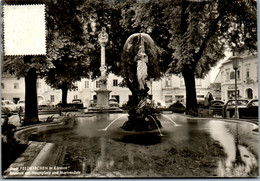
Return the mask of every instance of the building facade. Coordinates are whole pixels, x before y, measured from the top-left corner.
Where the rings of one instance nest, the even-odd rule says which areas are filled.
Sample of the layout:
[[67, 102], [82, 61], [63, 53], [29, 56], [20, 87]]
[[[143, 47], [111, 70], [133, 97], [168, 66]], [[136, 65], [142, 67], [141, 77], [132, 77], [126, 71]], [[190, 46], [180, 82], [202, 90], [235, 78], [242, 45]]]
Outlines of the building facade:
[[[171, 76], [166, 76], [157, 81], [148, 81], [147, 84], [149, 88], [149, 94], [153, 101], [159, 101], [165, 103], [165, 106], [168, 106], [178, 100], [185, 102], [186, 94], [184, 80], [182, 77], [173, 75], [169, 75]], [[2, 74], [1, 85], [2, 85], [2, 89], [1, 93], [2, 99], [15, 101], [15, 103], [19, 100], [25, 100], [25, 85], [24, 78], [17, 79], [13, 76], [6, 74]], [[74, 99], [81, 99], [85, 106], [89, 105], [91, 101], [96, 99], [96, 90], [98, 90], [100, 85], [98, 80], [91, 80], [86, 78], [82, 78], [81, 81], [76, 82], [77, 90], [73, 91], [68, 91], [67, 102], [71, 102]], [[131, 95], [131, 91], [125, 87], [120, 87], [120, 84], [123, 79], [113, 74], [109, 74], [108, 76], [107, 87], [109, 91], [111, 89], [110, 98], [116, 98], [121, 106], [126, 103]], [[37, 91], [38, 99], [45, 101], [50, 102], [55, 105], [61, 101], [62, 97], [62, 91], [53, 89], [45, 83], [44, 79], [37, 79]], [[197, 95], [198, 100], [202, 100], [210, 89], [210, 77], [208, 76], [204, 79], [196, 79], [196, 83]]]
[[[161, 88], [161, 100], [163, 100], [166, 104], [166, 106], [168, 106], [178, 100], [185, 103], [186, 99], [186, 92], [185, 85], [183, 77], [179, 76], [172, 75], [170, 76], [163, 77], [161, 81], [160, 80]], [[196, 86], [197, 100], [200, 101], [204, 100], [204, 99], [206, 95], [210, 90], [210, 77], [209, 75], [202, 79], [197, 79], [195, 80]]]
[[[238, 97], [240, 98], [249, 99], [258, 98], [258, 59], [257, 55], [245, 55], [241, 56], [242, 59], [238, 61], [237, 78], [237, 89]], [[228, 59], [221, 66], [219, 70], [219, 72], [214, 82], [215, 83], [220, 83], [221, 85], [221, 98], [223, 101], [227, 101], [229, 99], [234, 99], [235, 97], [235, 71], [233, 68], [232, 60]]]

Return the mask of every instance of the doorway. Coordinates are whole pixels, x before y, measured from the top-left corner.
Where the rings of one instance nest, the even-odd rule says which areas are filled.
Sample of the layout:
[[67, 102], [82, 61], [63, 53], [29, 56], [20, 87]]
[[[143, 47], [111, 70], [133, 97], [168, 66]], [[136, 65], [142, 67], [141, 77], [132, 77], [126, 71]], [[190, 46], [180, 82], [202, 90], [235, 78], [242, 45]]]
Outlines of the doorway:
[[20, 99], [21, 98], [13, 98], [13, 101], [16, 105]]
[[253, 99], [253, 92], [251, 88], [247, 89], [246, 93], [247, 91], [247, 98], [249, 99]]

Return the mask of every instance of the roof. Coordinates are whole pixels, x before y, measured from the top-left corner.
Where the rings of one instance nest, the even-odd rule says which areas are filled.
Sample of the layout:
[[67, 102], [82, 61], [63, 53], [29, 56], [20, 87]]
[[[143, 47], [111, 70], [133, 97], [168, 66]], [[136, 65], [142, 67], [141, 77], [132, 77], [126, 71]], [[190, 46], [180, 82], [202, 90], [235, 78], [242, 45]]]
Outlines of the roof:
[[[228, 59], [223, 62], [219, 68], [218, 74], [217, 75], [214, 81], [212, 82], [217, 83], [219, 83], [221, 81], [219, 75], [220, 75], [220, 71], [221, 69], [224, 65], [232, 63], [232, 57], [233, 57], [235, 56], [230, 56]], [[251, 59], [258, 58], [258, 54], [250, 54], [252, 55], [245, 54], [241, 54], [243, 55], [238, 55], [241, 59], [240, 61], [248, 60]]]
[[[248, 59], [256, 58], [259, 56], [256, 54], [254, 55], [238, 55], [241, 59], [241, 61]], [[230, 56], [227, 60], [223, 62], [221, 66], [225, 64], [227, 64], [233, 61], [230, 59], [235, 56]]]
[[[258, 55], [256, 54], [253, 54], [249, 55], [237, 55], [241, 58], [240, 61], [248, 60], [249, 59], [258, 58]], [[231, 58], [235, 56], [230, 56], [227, 60], [222, 63], [219, 69], [220, 69], [224, 66], [222, 65], [228, 64], [232, 62]]]

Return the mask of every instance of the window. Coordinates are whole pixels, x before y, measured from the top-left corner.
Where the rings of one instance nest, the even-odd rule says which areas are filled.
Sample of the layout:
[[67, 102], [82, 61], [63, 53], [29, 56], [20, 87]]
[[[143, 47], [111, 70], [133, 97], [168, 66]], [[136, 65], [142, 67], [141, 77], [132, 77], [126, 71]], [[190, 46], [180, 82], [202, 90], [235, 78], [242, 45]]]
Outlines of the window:
[[93, 98], [94, 102], [97, 102], [97, 95], [93, 95]]
[[204, 99], [204, 95], [197, 95], [197, 98], [200, 99]]
[[237, 70], [237, 79], [240, 79], [240, 70]]
[[[231, 90], [227, 92], [228, 96], [228, 99], [235, 99], [235, 91], [233, 90]], [[237, 97], [239, 97], [239, 90], [237, 90]]]
[[247, 68], [246, 71], [246, 78], [249, 78], [250, 77], [249, 68]]
[[14, 89], [19, 89], [19, 83], [14, 83]]
[[100, 88], [100, 81], [96, 81], [96, 88]]
[[183, 101], [184, 99], [184, 95], [176, 95], [175, 98], [176, 100]]
[[231, 72], [230, 73], [230, 79], [235, 79], [235, 72], [233, 71]]
[[169, 76], [170, 77], [166, 77], [165, 82], [165, 87], [171, 87], [172, 83], [171, 85], [171, 77]]
[[230, 74], [228, 70], [226, 73], [226, 81], [229, 81], [230, 79]]
[[165, 103], [172, 103], [172, 95], [168, 95], [166, 96], [165, 97]]
[[50, 99], [52, 103], [53, 102], [55, 101], [55, 96], [54, 95], [50, 95]]
[[88, 90], [89, 86], [89, 81], [85, 81], [85, 88], [87, 88]]
[[115, 79], [113, 81], [113, 86], [118, 86], [118, 81], [119, 80]]
[[1, 88], [4, 89], [4, 83], [1, 83]]

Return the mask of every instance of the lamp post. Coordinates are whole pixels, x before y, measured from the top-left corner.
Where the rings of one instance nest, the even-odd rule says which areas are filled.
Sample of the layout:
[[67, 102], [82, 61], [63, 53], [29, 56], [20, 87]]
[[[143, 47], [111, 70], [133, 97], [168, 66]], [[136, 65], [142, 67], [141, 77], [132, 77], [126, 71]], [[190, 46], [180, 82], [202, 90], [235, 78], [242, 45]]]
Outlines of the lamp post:
[[237, 70], [239, 66], [239, 60], [243, 59], [242, 58], [238, 56], [233, 56], [228, 59], [232, 60], [233, 68], [235, 71], [235, 103], [236, 101], [235, 106], [235, 114], [234, 112], [235, 119], [239, 119], [239, 114], [237, 104], [237, 96], [238, 98], [237, 91]]
[[153, 78], [150, 79], [151, 87], [151, 102], [152, 108], [154, 106], [153, 103], [153, 88], [152, 90], [153, 82]]

